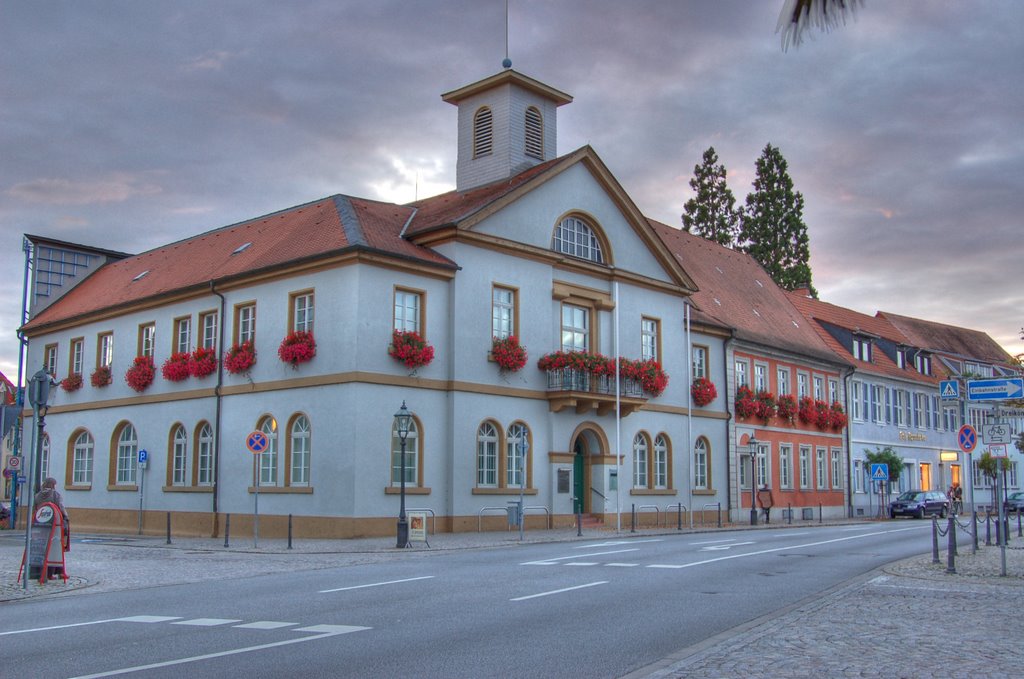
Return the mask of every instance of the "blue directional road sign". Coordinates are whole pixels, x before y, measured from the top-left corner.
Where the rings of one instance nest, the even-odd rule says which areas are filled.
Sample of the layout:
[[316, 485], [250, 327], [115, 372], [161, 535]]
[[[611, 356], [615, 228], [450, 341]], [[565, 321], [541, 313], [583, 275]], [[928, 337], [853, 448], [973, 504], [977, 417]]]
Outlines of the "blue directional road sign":
[[944, 400], [959, 399], [960, 395], [959, 382], [956, 380], [944, 380], [940, 382], [940, 397]]
[[871, 463], [870, 466], [871, 481], [888, 481], [889, 479], [888, 465], [885, 463]]
[[1024, 397], [1024, 378], [993, 378], [969, 380], [967, 384], [967, 393], [968, 401], [986, 401], [1015, 399]]

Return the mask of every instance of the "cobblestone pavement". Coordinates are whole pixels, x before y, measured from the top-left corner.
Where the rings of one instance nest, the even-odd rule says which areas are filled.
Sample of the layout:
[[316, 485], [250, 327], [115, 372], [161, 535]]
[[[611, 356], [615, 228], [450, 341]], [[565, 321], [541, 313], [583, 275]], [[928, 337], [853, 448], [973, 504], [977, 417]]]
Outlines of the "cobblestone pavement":
[[[1024, 663], [1024, 647], [1020, 625], [1024, 601], [1024, 541], [1014, 533], [1006, 555], [1006, 576], [1002, 578], [1002, 549], [982, 546], [974, 555], [969, 545], [961, 545], [953, 574], [948, 573], [944, 548], [936, 565], [930, 555], [905, 560], [709, 639], [629, 675], [629, 679], [655, 679], [741, 677], [858, 677], [915, 678], [940, 674], [975, 678], [1019, 676]], [[225, 549], [222, 539], [174, 538], [172, 546], [153, 536], [98, 536], [76, 539], [68, 556], [69, 581], [24, 584], [16, 580], [25, 536], [4, 531], [0, 536], [0, 602], [39, 597], [57, 597], [291, 571], [300, 560], [304, 570], [379, 562], [400, 558], [430, 558], [447, 550], [516, 546], [519, 536], [513, 532], [443, 534], [430, 536], [430, 546], [396, 551], [394, 538], [295, 541], [291, 550], [284, 540], [235, 540]], [[574, 529], [526, 532], [526, 542], [556, 542], [605, 538], [610, 531], [592, 531], [578, 538]], [[669, 532], [648, 530], [635, 533], [640, 536]]]

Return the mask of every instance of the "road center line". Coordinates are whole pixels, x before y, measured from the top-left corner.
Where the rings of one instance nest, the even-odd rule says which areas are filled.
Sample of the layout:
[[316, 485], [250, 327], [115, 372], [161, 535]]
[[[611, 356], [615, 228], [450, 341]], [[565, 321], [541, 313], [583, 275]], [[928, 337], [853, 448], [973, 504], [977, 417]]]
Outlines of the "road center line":
[[[14, 635], [18, 634], [56, 630], [114, 622], [123, 620], [123, 618], [116, 618], [112, 619], [108, 619], [51, 626], [29, 629], [16, 630], [4, 632], [0, 632], [0, 636]], [[179, 619], [177, 618], [167, 618], [170, 619]]]
[[689, 543], [691, 546], [696, 545], [701, 545], [721, 543], [728, 542], [734, 542], [737, 538], [730, 538], [726, 539], [716, 540], [697, 542], [693, 542]]
[[371, 629], [372, 628], [352, 626], [340, 631], [293, 639], [195, 656], [145, 665], [124, 668], [72, 678], [73, 679], [92, 679], [136, 672], [222, 657], [311, 641], [319, 640], [344, 634]]
[[582, 585], [555, 590], [536, 594], [519, 597], [511, 599], [509, 601], [521, 601], [541, 597], [587, 588], [600, 585], [607, 584], [607, 581], [598, 581]]
[[639, 548], [625, 549], [574, 555], [562, 557], [556, 557], [548, 559], [542, 559], [534, 561], [521, 563], [520, 565], [548, 565], [560, 561], [613, 554], [628, 552], [639, 551]]
[[433, 578], [434, 576], [421, 576], [418, 577], [368, 584], [337, 588], [324, 590], [320, 590], [319, 593], [327, 593], [360, 589], [409, 582]]

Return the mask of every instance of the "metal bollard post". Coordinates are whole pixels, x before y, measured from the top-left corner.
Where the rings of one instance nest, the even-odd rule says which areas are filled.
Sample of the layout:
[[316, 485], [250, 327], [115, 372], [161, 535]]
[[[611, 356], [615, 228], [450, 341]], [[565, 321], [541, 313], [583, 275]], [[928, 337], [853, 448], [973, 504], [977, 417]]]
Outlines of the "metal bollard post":
[[936, 564], [940, 563], [939, 559], [938, 536], [937, 519], [933, 514], [932, 521], [932, 563]]
[[577, 512], [576, 517], [577, 533], [577, 537], [582, 535], [581, 529], [582, 531], [582, 516], [581, 512]]
[[977, 516], [977, 511], [973, 509], [972, 514], [972, 528], [971, 532], [972, 536], [972, 553], [976, 553], [978, 548], [978, 539]]
[[225, 532], [224, 547], [228, 548], [229, 544], [230, 524], [230, 518], [231, 516], [229, 512], [226, 516], [225, 528]]
[[677, 530], [682, 531], [682, 506], [679, 502], [677, 509]]
[[287, 549], [290, 550], [292, 549], [292, 514], [288, 514], [288, 530]]
[[717, 511], [718, 517], [717, 526], [718, 528], [722, 528], [722, 519], [721, 502], [717, 502]]
[[793, 515], [792, 511], [792, 507], [791, 503], [787, 503], [787, 522], [790, 526], [792, 523], [792, 519]]
[[948, 520], [947, 564], [946, 572], [952, 574], [956, 573], [955, 563], [956, 547], [955, 519], [951, 514]]
[[986, 511], [986, 517], [985, 515], [986, 525], [986, 537], [985, 546], [992, 546], [991, 539], [991, 530], [990, 517], [988, 511]]
[[166, 515], [166, 544], [168, 545], [172, 544], [171, 539], [171, 513], [168, 511]]
[[823, 510], [822, 505], [823, 504], [819, 503], [819, 523], [820, 525], [823, 521]]
[[1019, 508], [1016, 512], [1018, 525], [1018, 537], [1024, 537], [1024, 532], [1022, 532], [1021, 510]]
[[631, 532], [634, 533], [636, 532], [636, 512], [635, 503], [631, 503]]

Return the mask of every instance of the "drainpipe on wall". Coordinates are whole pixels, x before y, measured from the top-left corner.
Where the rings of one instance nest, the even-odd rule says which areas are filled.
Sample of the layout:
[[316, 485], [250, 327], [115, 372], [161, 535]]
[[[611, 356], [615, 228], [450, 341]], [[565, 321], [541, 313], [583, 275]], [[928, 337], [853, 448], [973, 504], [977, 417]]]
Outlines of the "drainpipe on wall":
[[[732, 465], [732, 452], [730, 444], [732, 437], [729, 432], [735, 432], [735, 420], [729, 395], [729, 370], [729, 362], [730, 350], [735, 338], [735, 334], [732, 330], [730, 336], [725, 342], [723, 348], [724, 353], [725, 399], [725, 409], [728, 416], [727, 420], [726, 453], [727, 468], [726, 501], [728, 515], [732, 521], [731, 485], [732, 475], [730, 469]], [[739, 476], [737, 472], [736, 479], [738, 485]], [[740, 508], [737, 504], [737, 513]]]
[[854, 518], [852, 475], [853, 461], [852, 457], [853, 453], [852, 448], [852, 411], [850, 393], [850, 380], [854, 373], [854, 368], [845, 370], [843, 375], [844, 389], [844, 393], [846, 397], [846, 404], [847, 422], [845, 438], [847, 451], [846, 458], [847, 465], [846, 474], [847, 480], [845, 493], [847, 506], [848, 518]]
[[[213, 521], [211, 537], [219, 537], [219, 491], [222, 405], [223, 359], [218, 360], [217, 381], [215, 388], [215, 418], [214, 449], [213, 453], [214, 463], [213, 493], [212, 502]], [[210, 284], [211, 293], [217, 296], [220, 300], [220, 307], [218, 321], [218, 330], [217, 351], [222, 352], [223, 348], [225, 317], [225, 309], [226, 301], [224, 296], [215, 289], [215, 282], [211, 279]]]

